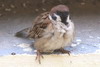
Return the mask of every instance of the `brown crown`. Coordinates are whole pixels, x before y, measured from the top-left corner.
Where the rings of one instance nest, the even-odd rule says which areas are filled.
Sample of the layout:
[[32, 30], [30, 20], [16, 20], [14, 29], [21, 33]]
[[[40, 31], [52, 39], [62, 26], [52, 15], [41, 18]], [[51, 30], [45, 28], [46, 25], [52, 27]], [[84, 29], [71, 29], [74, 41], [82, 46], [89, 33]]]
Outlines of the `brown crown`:
[[58, 11], [62, 12], [66, 11], [69, 12], [69, 8], [65, 5], [58, 5], [54, 7], [53, 7], [50, 12], [50, 14], [54, 13]]

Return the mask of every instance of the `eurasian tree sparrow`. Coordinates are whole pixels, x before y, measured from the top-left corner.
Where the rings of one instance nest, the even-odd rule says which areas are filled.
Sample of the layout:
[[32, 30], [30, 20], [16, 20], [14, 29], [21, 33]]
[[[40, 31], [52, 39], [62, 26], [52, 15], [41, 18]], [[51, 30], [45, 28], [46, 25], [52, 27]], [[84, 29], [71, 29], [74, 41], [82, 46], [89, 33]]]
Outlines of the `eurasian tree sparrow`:
[[62, 53], [66, 53], [70, 54], [70, 51], [66, 50], [64, 50], [64, 46], [65, 47], [69, 46], [72, 41], [74, 37], [74, 24], [71, 20], [70, 17], [69, 8], [67, 6], [63, 5], [58, 5], [54, 7], [53, 7], [50, 12], [45, 12], [36, 17], [33, 23], [33, 26], [29, 29], [28, 33], [28, 37], [33, 38], [35, 40], [34, 43], [34, 47], [37, 51], [37, 55], [36, 59], [40, 62], [39, 63], [41, 63], [40, 60], [42, 56], [43, 59], [42, 53], [51, 53], [56, 50], [58, 50], [62, 52]]
[[69, 12], [69, 8], [67, 6], [63, 5], [58, 5], [54, 7], [53, 7], [50, 12], [47, 12], [43, 13], [37, 17], [36, 18], [31, 29], [29, 30], [29, 34], [27, 35], [31, 38], [34, 38], [35, 42], [34, 43], [34, 48], [36, 48], [37, 52], [37, 56], [36, 58], [39, 62], [40, 64], [40, 58], [43, 56], [40, 54], [45, 53], [51, 53], [55, 50], [59, 50], [64, 53], [68, 53], [68, 55], [70, 51], [64, 50], [64, 47], [69, 46], [72, 41], [74, 37], [74, 23], [71, 21]]

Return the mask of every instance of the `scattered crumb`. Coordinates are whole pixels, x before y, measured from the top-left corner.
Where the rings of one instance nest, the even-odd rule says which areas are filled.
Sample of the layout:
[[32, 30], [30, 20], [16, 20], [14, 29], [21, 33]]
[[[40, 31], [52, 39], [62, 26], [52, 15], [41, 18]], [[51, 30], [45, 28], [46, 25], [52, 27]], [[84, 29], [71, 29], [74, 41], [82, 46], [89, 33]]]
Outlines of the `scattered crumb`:
[[80, 44], [82, 40], [80, 39], [76, 39], [77, 45], [79, 45]]
[[100, 53], [100, 49], [98, 50], [96, 50], [95, 53]]
[[77, 42], [81, 42], [81, 39], [76, 39]]
[[71, 44], [72, 48], [73, 47], [77, 46], [77, 44]]
[[34, 52], [37, 52], [37, 50], [34, 50]]
[[95, 38], [93, 36], [89, 36], [89, 38]]
[[18, 47], [25, 48], [31, 47], [30, 46], [29, 44], [21, 43], [23, 44], [19, 44]]
[[24, 43], [20, 44], [17, 46], [23, 48], [23, 51], [27, 51], [31, 52], [32, 51], [32, 47], [31, 49], [30, 44], [27, 44]]
[[100, 37], [97, 37], [97, 39], [100, 39]]
[[23, 51], [27, 51], [31, 52], [33, 50], [30, 48], [26, 48], [24, 49], [23, 50]]

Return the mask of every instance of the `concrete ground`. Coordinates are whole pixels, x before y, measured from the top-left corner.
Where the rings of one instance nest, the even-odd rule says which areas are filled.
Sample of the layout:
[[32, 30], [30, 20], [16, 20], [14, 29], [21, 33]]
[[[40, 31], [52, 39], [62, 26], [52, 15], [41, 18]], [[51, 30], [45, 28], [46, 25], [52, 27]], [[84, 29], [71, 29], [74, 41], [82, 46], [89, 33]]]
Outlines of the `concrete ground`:
[[[100, 53], [100, 29], [99, 31], [100, 27], [100, 8], [99, 10], [100, 5], [94, 6], [92, 5], [91, 7], [90, 5], [88, 6], [83, 3], [81, 6], [78, 5], [71, 7], [72, 15], [71, 13], [72, 19], [72, 21], [74, 21], [76, 29], [76, 36], [74, 41], [72, 45], [72, 46], [67, 47], [66, 49], [70, 50], [71, 52], [72, 53], [77, 54], [94, 53]], [[35, 52], [33, 48], [32, 47], [32, 43], [33, 41], [28, 39], [20, 38], [14, 36], [15, 33], [23, 29], [31, 26], [32, 25], [32, 21], [33, 21], [36, 15], [37, 14], [27, 13], [22, 14], [16, 13], [14, 15], [10, 15], [9, 12], [10, 12], [9, 9], [5, 9], [7, 10], [2, 13], [5, 13], [6, 11], [6, 15], [4, 15], [0, 14], [0, 56], [4, 55], [17, 54], [34, 54]], [[78, 10], [77, 8], [78, 6]]]

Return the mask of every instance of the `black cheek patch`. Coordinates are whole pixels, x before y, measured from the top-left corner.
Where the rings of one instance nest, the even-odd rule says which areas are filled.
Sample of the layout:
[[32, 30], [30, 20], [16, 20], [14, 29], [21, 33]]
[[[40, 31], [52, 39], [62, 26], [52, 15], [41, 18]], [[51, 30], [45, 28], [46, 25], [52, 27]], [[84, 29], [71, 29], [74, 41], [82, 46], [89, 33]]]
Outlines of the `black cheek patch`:
[[65, 24], [66, 25], [69, 23], [67, 22], [66, 21], [69, 14], [69, 12], [65, 11], [63, 12], [57, 11], [57, 13], [55, 13], [61, 17], [61, 22]]

